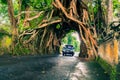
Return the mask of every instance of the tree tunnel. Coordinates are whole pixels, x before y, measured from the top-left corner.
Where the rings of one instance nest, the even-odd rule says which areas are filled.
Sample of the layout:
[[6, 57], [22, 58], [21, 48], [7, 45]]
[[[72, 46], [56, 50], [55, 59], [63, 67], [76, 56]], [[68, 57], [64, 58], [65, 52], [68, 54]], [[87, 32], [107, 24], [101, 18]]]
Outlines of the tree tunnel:
[[72, 30], [67, 34], [66, 35], [61, 41], [60, 53], [62, 53], [63, 47], [64, 49], [66, 45], [72, 45], [73, 47], [73, 51], [78, 53], [79, 51], [80, 53], [80, 38], [78, 32], [77, 32], [73, 30]]
[[44, 16], [38, 25], [33, 29], [28, 29], [23, 31], [19, 36], [19, 44], [35, 53], [45, 54], [58, 53], [59, 53], [60, 49], [59, 51], [61, 45], [61, 41], [66, 35], [68, 33], [72, 30], [77, 31], [81, 40], [81, 47], [80, 52], [81, 54], [85, 54], [84, 56], [82, 55], [79, 56], [93, 58], [97, 57], [97, 44], [96, 40], [97, 36], [96, 32], [95, 27], [90, 24], [90, 18], [88, 13], [88, 9], [86, 5], [82, 0], [56, 0], [51, 4], [53, 5], [51, 9], [50, 7], [49, 10], [41, 11], [36, 15], [37, 16], [25, 18], [24, 23], [25, 24], [23, 25], [32, 23], [31, 19], [32, 20], [34, 20], [39, 17], [40, 17], [40, 15]]

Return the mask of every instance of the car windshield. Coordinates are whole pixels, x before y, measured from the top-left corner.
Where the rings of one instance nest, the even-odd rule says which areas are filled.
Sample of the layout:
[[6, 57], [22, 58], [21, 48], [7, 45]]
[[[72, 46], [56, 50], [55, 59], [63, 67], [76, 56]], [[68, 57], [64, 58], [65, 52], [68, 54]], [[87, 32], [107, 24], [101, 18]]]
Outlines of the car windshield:
[[73, 45], [65, 45], [66, 48], [73, 49]]

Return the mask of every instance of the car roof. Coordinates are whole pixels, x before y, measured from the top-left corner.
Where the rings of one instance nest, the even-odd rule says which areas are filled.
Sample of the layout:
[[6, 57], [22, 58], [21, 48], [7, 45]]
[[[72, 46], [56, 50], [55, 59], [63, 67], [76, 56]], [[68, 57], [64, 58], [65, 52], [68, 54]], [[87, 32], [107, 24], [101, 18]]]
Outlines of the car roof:
[[69, 47], [73, 48], [73, 45], [65, 45], [65, 47], [68, 47], [71, 48]]
[[70, 44], [66, 44], [68, 45], [64, 45], [67, 46], [74, 46]]

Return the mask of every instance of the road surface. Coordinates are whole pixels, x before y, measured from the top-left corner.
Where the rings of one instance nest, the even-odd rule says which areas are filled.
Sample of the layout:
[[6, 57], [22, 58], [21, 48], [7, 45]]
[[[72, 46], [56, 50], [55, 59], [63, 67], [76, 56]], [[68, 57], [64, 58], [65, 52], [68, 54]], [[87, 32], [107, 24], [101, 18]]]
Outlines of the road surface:
[[51, 56], [25, 56], [19, 57], [1, 56], [0, 59], [0, 80], [109, 80], [109, 77], [105, 72], [97, 63], [83, 60], [78, 58], [79, 57], [73, 56], [74, 57], [68, 56], [55, 55]]

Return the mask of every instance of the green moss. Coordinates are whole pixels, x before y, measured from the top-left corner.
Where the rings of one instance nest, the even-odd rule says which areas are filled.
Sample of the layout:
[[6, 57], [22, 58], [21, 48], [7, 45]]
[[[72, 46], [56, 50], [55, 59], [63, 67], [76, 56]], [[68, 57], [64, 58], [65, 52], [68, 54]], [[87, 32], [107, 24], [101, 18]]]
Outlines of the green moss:
[[116, 80], [116, 74], [117, 74], [116, 70], [116, 66], [113, 66], [109, 64], [104, 60], [102, 58], [98, 57], [97, 60], [97, 61], [102, 67], [110, 76], [110, 80]]

